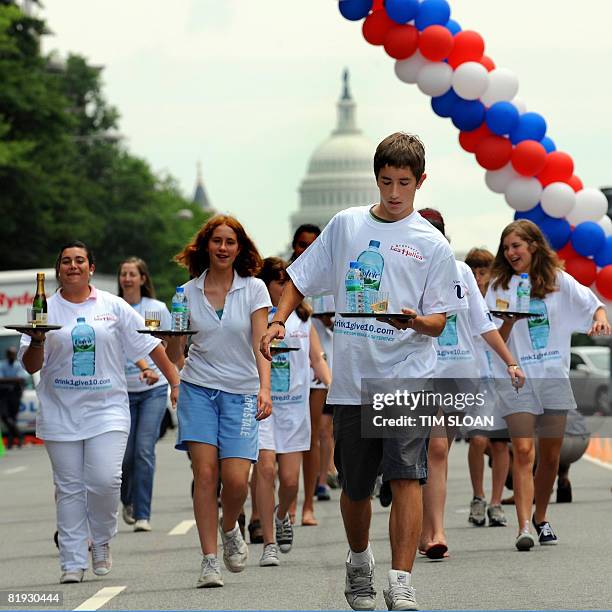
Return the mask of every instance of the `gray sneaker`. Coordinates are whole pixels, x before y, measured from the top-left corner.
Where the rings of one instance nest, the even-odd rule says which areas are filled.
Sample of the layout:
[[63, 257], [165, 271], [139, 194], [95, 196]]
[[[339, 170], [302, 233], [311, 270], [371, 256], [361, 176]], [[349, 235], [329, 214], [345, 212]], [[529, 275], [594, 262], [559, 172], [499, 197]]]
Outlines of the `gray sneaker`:
[[136, 521], [133, 515], [133, 505], [124, 505], [122, 509], [122, 516], [125, 523], [129, 525], [134, 525]]
[[245, 569], [248, 556], [248, 548], [242, 536], [237, 522], [233, 531], [228, 534], [223, 531], [222, 524], [222, 519], [219, 520], [219, 529], [223, 545], [223, 558], [226, 568], [230, 571], [236, 573], [241, 572]]
[[374, 573], [375, 565], [373, 557], [369, 563], [356, 566], [346, 561], [345, 597], [350, 607], [354, 610], [375, 610], [376, 606], [376, 592], [374, 588]]
[[61, 574], [60, 581], [61, 584], [79, 583], [83, 581], [84, 573], [84, 569], [65, 571]]
[[386, 605], [388, 610], [409, 610], [414, 611], [419, 609], [415, 598], [415, 589], [411, 586], [404, 585], [399, 583], [393, 583], [388, 589], [384, 589], [383, 592]]
[[287, 553], [291, 550], [294, 536], [293, 529], [290, 518], [288, 513], [281, 521], [277, 516], [277, 508], [275, 508], [275, 521], [276, 541], [282, 553]]
[[476, 526], [485, 526], [486, 516], [485, 512], [486, 510], [486, 501], [482, 498], [478, 497], [474, 497], [470, 504], [470, 513], [468, 519], [468, 521]]
[[98, 576], [104, 576], [111, 572], [112, 566], [112, 558], [109, 543], [106, 543], [97, 545], [93, 543], [91, 547], [92, 557], [92, 565], [93, 573]]
[[490, 505], [487, 509], [488, 521], [489, 527], [506, 526], [507, 524], [507, 520], [504, 512], [501, 505]]
[[221, 567], [219, 561], [216, 556], [211, 558], [204, 556], [201, 565], [201, 573], [196, 585], [197, 588], [204, 588], [221, 587], [225, 585], [221, 574]]
[[278, 566], [280, 565], [279, 554], [279, 550], [277, 544], [271, 543], [264, 546], [263, 552], [259, 562], [260, 567]]

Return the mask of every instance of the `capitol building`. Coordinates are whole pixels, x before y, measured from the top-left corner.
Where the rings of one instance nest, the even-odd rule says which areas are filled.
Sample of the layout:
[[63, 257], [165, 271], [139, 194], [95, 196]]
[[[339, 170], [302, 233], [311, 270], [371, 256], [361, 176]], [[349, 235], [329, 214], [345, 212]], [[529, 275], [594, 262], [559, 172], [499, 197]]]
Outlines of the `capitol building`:
[[315, 150], [310, 159], [307, 172], [299, 188], [299, 210], [291, 216], [291, 235], [300, 224], [311, 223], [323, 228], [336, 213], [348, 207], [361, 206], [378, 202], [379, 195], [373, 172], [373, 158], [375, 146], [356, 125], [356, 105], [349, 88], [349, 72], [345, 69], [341, 96], [337, 104], [337, 124], [335, 129], [327, 139]]

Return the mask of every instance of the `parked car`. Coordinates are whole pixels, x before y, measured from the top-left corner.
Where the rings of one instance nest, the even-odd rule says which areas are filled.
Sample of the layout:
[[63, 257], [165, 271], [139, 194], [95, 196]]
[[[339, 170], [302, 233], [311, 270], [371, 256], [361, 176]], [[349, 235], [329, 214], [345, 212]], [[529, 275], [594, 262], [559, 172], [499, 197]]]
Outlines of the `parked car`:
[[575, 399], [580, 411], [585, 414], [601, 413], [607, 415], [612, 414], [609, 392], [610, 380], [610, 348], [602, 346], [573, 346], [571, 350], [570, 371], [570, 380]]

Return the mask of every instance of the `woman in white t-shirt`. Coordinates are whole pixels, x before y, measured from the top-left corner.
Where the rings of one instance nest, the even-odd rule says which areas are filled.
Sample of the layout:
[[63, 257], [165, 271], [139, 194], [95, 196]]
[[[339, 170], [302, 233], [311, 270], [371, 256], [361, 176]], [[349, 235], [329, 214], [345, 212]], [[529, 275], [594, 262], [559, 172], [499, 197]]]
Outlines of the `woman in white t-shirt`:
[[142, 317], [122, 299], [89, 284], [95, 268], [93, 254], [83, 242], [73, 241], [61, 249], [56, 262], [56, 274], [59, 290], [48, 299], [48, 324], [61, 325], [61, 329], [45, 334], [39, 331], [31, 331], [21, 339], [20, 359], [29, 373], [40, 371], [40, 382], [37, 391], [40, 401], [40, 411], [37, 417], [37, 436], [43, 439], [52, 464], [56, 501], [62, 583], [80, 582], [88, 565], [88, 540], [91, 539], [93, 573], [100, 576], [109, 574], [112, 564], [109, 542], [116, 532], [121, 479], [121, 468], [130, 426], [128, 395], [124, 369], [125, 356], [137, 362], [149, 355], [171, 383], [173, 404], [178, 396], [179, 377], [158, 340], [136, 332], [145, 325]]
[[[151, 502], [155, 469], [155, 446], [159, 437], [161, 423], [166, 412], [168, 389], [168, 383], [152, 360], [137, 363], [127, 359], [124, 367], [128, 387], [131, 421], [130, 433], [123, 462], [123, 475], [121, 489], [121, 499], [123, 506], [123, 518], [127, 524], [132, 525], [136, 532], [150, 532]], [[118, 279], [118, 294], [144, 318], [147, 311], [159, 312], [161, 322], [161, 329], [170, 329], [170, 314], [166, 305], [162, 302], [155, 299], [155, 290], [146, 263], [139, 257], [130, 257], [119, 264]]]
[[[547, 509], [557, 471], [567, 412], [577, 407], [569, 384], [570, 347], [572, 332], [586, 332], [590, 335], [610, 334], [610, 327], [603, 305], [590, 289], [580, 284], [563, 270], [562, 264], [537, 226], [528, 220], [517, 220], [503, 230], [492, 270], [492, 280], [487, 293], [487, 303], [491, 310], [517, 310], [517, 290], [521, 274], [527, 273], [531, 284], [530, 317], [518, 320], [505, 315], [499, 330], [527, 375], [527, 384], [518, 396], [501, 393], [502, 415], [506, 420], [512, 441], [513, 455], [513, 485], [519, 532], [515, 544], [519, 550], [528, 550], [536, 543], [530, 532], [530, 519], [535, 528], [541, 545], [557, 544], [557, 538], [547, 519]], [[534, 480], [533, 471], [536, 435], [538, 440], [538, 463]], [[494, 358], [494, 368], [498, 377], [500, 363]], [[535, 494], [535, 514], [531, 514]]]
[[[197, 588], [224, 586], [217, 556], [217, 526], [224, 544], [223, 556], [226, 567], [233, 573], [245, 570], [248, 550], [240, 532], [237, 520], [247, 496], [249, 472], [258, 455], [258, 422], [270, 415], [272, 407], [270, 395], [270, 365], [258, 351], [259, 339], [265, 333], [270, 299], [264, 283], [255, 277], [263, 263], [255, 246], [237, 219], [227, 215], [217, 215], [208, 221], [175, 259], [188, 270], [192, 278], [184, 287], [190, 310], [190, 327], [195, 330], [181, 374], [181, 396], [177, 410], [179, 429], [176, 449], [190, 451], [194, 476], [194, 510], [203, 557]], [[168, 348], [175, 361], [183, 354], [184, 344], [170, 338]], [[223, 515], [218, 525], [217, 487], [219, 475], [222, 483], [221, 500]]]
[[[310, 449], [311, 431], [309, 400], [311, 364], [317, 377], [328, 386], [331, 381], [331, 375], [323, 356], [323, 352], [318, 336], [310, 321], [310, 309], [302, 303], [288, 318], [285, 325], [285, 340], [279, 345], [300, 349], [292, 352], [280, 352], [273, 357], [271, 364], [271, 382], [273, 409], [271, 417], [262, 422], [259, 429], [259, 457], [257, 465], [257, 505], [261, 520], [264, 541], [260, 566], [279, 566], [279, 550], [285, 554], [292, 548], [293, 530], [289, 514], [290, 507], [297, 497], [302, 453]], [[273, 307], [269, 314], [270, 321], [274, 315], [288, 276], [286, 270], [287, 265], [281, 258], [271, 257], [264, 260], [264, 265], [259, 275], [267, 286]], [[277, 461], [279, 482], [278, 504], [275, 508], [274, 495]]]

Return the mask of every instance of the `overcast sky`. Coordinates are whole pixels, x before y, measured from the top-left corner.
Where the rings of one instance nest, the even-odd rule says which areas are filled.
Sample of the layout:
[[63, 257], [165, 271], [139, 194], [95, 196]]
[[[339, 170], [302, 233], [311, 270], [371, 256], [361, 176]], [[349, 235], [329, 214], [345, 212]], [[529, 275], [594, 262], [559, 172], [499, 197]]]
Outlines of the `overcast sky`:
[[[333, 129], [342, 68], [350, 68], [359, 125], [374, 144], [393, 131], [402, 130], [419, 134], [426, 144], [428, 178], [418, 196], [416, 206], [433, 206], [443, 211], [454, 248], [462, 252], [477, 244], [496, 249], [500, 231], [513, 215], [501, 196], [489, 192], [484, 183], [484, 171], [459, 146], [453, 124], [434, 115], [428, 98], [413, 85], [402, 84], [393, 73], [394, 61], [380, 48], [365, 43], [359, 24], [343, 20], [333, 0], [47, 0], [43, 13], [54, 35], [46, 40], [45, 49], [82, 54], [92, 63], [104, 66], [105, 93], [121, 114], [120, 127], [131, 152], [148, 160], [156, 172], [168, 172], [177, 178], [185, 194], [193, 194], [197, 159], [202, 161], [206, 190], [215, 209], [234, 213], [252, 234], [264, 256], [280, 252], [289, 239], [289, 215], [298, 208], [298, 189], [311, 154]], [[584, 0], [580, 3], [554, 0], [517, 0], [501, 2], [486, 0], [450, 0], [454, 18], [465, 28], [480, 31], [487, 44], [486, 53], [501, 67], [512, 69], [520, 79], [519, 95], [531, 110], [542, 113], [548, 122], [548, 135], [575, 159], [576, 171], [587, 186], [600, 187], [612, 184], [612, 119], [612, 81], [610, 77], [612, 1]]]

